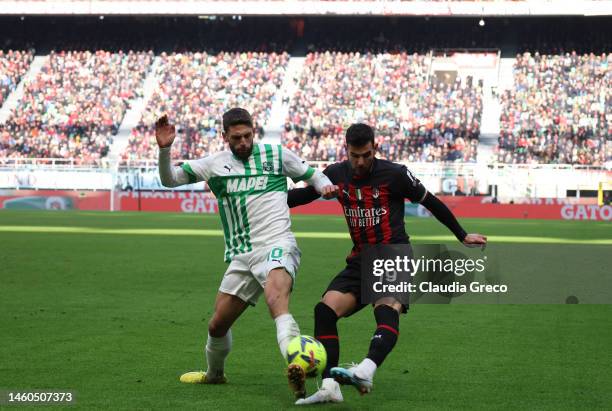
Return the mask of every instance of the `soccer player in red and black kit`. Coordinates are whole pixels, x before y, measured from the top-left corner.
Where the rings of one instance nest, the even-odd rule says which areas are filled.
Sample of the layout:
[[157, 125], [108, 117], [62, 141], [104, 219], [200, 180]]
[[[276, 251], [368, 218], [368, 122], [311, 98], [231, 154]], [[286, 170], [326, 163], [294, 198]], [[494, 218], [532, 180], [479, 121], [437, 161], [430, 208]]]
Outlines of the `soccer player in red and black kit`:
[[[366, 357], [362, 362], [348, 369], [338, 367], [339, 355], [338, 319], [350, 316], [367, 305], [360, 302], [361, 288], [361, 266], [360, 253], [365, 244], [410, 244], [404, 225], [404, 203], [406, 198], [425, 207], [441, 222], [452, 231], [459, 241], [468, 246], [485, 246], [487, 238], [479, 234], [467, 234], [447, 207], [434, 195], [428, 192], [421, 183], [405, 166], [375, 157], [377, 147], [374, 141], [374, 130], [366, 124], [352, 124], [346, 132], [346, 141], [348, 160], [330, 165], [324, 171], [333, 184], [338, 186], [338, 200], [342, 206], [353, 243], [352, 251], [346, 260], [347, 266], [330, 283], [321, 300], [315, 307], [315, 337], [326, 347], [328, 358], [321, 388], [308, 398], [298, 400], [295, 404], [309, 404], [327, 402], [339, 402], [343, 400], [338, 382], [353, 385], [363, 394], [371, 391], [374, 373], [395, 346], [399, 333], [399, 314], [406, 312], [407, 306], [391, 297], [383, 297], [374, 304], [374, 315], [377, 326]], [[288, 191], [288, 205], [293, 207], [309, 203], [320, 196], [312, 186]]]

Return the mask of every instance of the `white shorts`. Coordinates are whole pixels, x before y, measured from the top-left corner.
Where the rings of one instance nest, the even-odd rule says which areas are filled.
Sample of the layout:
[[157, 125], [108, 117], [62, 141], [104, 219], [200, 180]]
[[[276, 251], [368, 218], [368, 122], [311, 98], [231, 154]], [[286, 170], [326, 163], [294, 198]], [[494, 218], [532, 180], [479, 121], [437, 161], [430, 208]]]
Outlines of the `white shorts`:
[[242, 300], [252, 305], [255, 305], [265, 286], [269, 272], [277, 268], [283, 267], [291, 276], [294, 282], [296, 276], [300, 261], [301, 252], [295, 243], [291, 243], [283, 242], [263, 248], [254, 249], [247, 253], [236, 255], [231, 262], [223, 277], [219, 290], [221, 292], [239, 297]]

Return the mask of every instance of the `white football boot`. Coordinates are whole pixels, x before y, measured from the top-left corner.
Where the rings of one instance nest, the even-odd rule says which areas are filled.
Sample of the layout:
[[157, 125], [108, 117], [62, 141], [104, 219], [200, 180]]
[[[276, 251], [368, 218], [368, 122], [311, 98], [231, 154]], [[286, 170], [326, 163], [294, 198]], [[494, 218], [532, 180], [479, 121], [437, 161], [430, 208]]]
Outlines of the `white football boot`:
[[326, 378], [322, 380], [322, 385], [319, 390], [309, 397], [297, 400], [295, 404], [298, 405], [303, 405], [321, 403], [330, 403], [328, 402], [338, 403], [343, 401], [343, 397], [341, 392], [340, 385], [332, 378]]
[[362, 395], [370, 393], [373, 387], [372, 376], [368, 376], [360, 375], [358, 365], [352, 365], [350, 368], [336, 367], [331, 368], [330, 373], [335, 380], [342, 385], [353, 385], [359, 392]]

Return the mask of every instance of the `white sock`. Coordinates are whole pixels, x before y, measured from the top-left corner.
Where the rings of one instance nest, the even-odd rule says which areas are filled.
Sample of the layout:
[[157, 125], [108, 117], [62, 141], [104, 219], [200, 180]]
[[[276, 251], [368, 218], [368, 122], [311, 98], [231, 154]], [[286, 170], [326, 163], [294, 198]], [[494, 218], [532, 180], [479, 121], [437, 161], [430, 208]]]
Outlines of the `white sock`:
[[372, 381], [375, 373], [377, 369], [377, 365], [369, 358], [365, 358], [356, 368], [355, 372], [358, 377], [368, 380]]
[[223, 337], [213, 337], [209, 334], [205, 350], [207, 363], [208, 367], [206, 375], [212, 378], [222, 377], [224, 370], [224, 362], [231, 349], [232, 343], [232, 337], [231, 330], [228, 330], [227, 334]]
[[290, 341], [295, 337], [300, 335], [300, 331], [298, 325], [291, 314], [287, 313], [288, 314], [282, 314], [278, 316], [274, 319], [276, 324], [277, 330], [277, 339], [282, 356], [286, 359], [287, 353], [287, 347]]
[[324, 389], [328, 389], [333, 390], [338, 383], [332, 378], [329, 377], [327, 378], [322, 379], [322, 383], [321, 388]]

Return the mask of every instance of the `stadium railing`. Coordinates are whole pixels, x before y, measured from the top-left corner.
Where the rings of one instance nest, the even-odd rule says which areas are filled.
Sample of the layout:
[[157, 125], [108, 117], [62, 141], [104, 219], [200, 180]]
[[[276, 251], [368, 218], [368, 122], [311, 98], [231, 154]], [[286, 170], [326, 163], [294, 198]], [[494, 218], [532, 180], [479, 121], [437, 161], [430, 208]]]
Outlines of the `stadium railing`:
[[[612, 181], [612, 163], [608, 163], [603, 167], [563, 164], [520, 164], [436, 163], [405, 163], [408, 167], [425, 185], [431, 192], [454, 195], [485, 195], [509, 198], [564, 198], [570, 196], [572, 191], [596, 191], [601, 183], [606, 184]], [[125, 161], [117, 163], [107, 162], [100, 166], [84, 166], [73, 160], [67, 159], [5, 159], [0, 159], [0, 189], [38, 189], [87, 190], [123, 190], [128, 189], [165, 191], [159, 180], [156, 160]], [[180, 187], [179, 191], [198, 191], [207, 190], [206, 184], [198, 183], [193, 185]], [[312, 162], [313, 166], [324, 169], [330, 162]]]
[[77, 169], [94, 170], [107, 169], [111, 167], [111, 161], [106, 158], [102, 158], [99, 165], [82, 164], [80, 160], [76, 158], [31, 158], [9, 157], [0, 157], [0, 169], [24, 169], [41, 168], [58, 170], [67, 169]]
[[[471, 170], [480, 169], [484, 167], [491, 169], [526, 170], [542, 169], [553, 170], [581, 170], [585, 171], [606, 170], [612, 170], [612, 162], [602, 166], [577, 165], [567, 164], [518, 164], [492, 163], [484, 165], [476, 163], [449, 162], [423, 163], [398, 161], [410, 168], [415, 173], [421, 172], [428, 173], [439, 169], [450, 170], [463, 170], [467, 169]], [[148, 169], [157, 168], [157, 159], [144, 159], [142, 160], [124, 160], [119, 163], [119, 168], [135, 168]], [[309, 164], [318, 168], [323, 169], [336, 161], [309, 161]]]
[[[612, 161], [600, 166], [569, 164], [520, 164], [492, 163], [488, 164], [453, 162], [412, 162], [398, 161], [408, 167], [416, 174], [423, 173], [427, 174], [434, 173], [439, 170], [452, 170], [456, 171], [467, 170], [475, 170], [485, 168], [491, 169], [522, 170], [559, 170], [592, 171], [612, 170]], [[114, 167], [121, 169], [140, 169], [144, 170], [157, 169], [157, 159], [150, 159], [122, 160], [115, 164], [109, 159], [103, 158], [100, 165], [93, 165], [81, 164], [77, 158], [20, 158], [0, 157], [0, 168], [7, 169], [32, 168], [37, 167], [51, 169], [72, 169], [76, 168], [96, 170]], [[313, 166], [323, 169], [336, 161], [308, 161]]]

